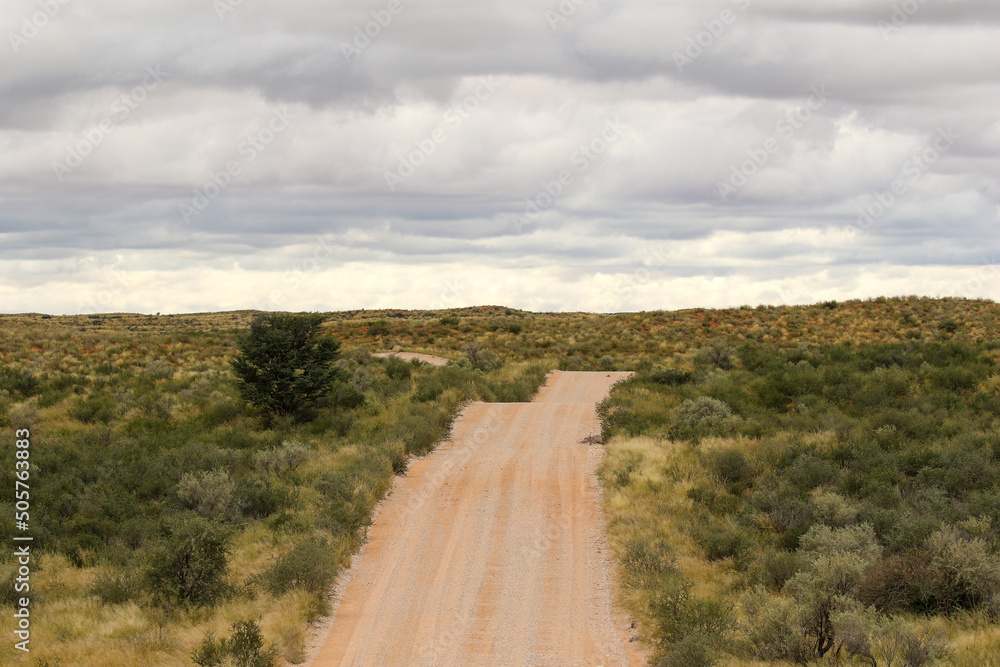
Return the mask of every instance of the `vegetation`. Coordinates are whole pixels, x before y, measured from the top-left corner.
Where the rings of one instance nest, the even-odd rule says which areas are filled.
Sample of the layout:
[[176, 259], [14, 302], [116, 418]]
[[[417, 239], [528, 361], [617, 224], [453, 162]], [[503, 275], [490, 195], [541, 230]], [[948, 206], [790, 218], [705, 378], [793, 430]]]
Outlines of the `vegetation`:
[[320, 314], [302, 315], [267, 313], [254, 318], [248, 332], [238, 339], [239, 353], [232, 362], [233, 371], [237, 377], [241, 395], [250, 403], [260, 408], [268, 415], [290, 415], [302, 417], [321, 398], [331, 392], [339, 374], [334, 364], [341, 344], [330, 336], [320, 334], [320, 327], [324, 318]]
[[[340, 346], [312, 368], [322, 368], [330, 390], [300, 393], [294, 405], [253, 403], [233, 364], [260, 314], [248, 312], [184, 315], [0, 316], [0, 425], [32, 429], [33, 652], [38, 664], [133, 665], [223, 664], [244, 658], [282, 666], [302, 661], [307, 622], [326, 609], [328, 585], [361, 543], [373, 509], [412, 457], [427, 453], [446, 433], [462, 402], [470, 400], [528, 401], [549, 370], [637, 370], [602, 407], [607, 455], [603, 466], [610, 539], [619, 567], [623, 599], [662, 665], [751, 665], [811, 661], [815, 663], [990, 665], [1000, 638], [995, 607], [1000, 449], [997, 424], [1000, 308], [991, 302], [910, 298], [786, 306], [596, 316], [579, 313], [536, 314], [494, 307], [440, 311], [359, 311], [325, 314], [309, 335]], [[392, 349], [432, 353], [454, 360], [443, 368], [370, 355]], [[10, 633], [14, 591], [4, 586], [1, 630]], [[7, 644], [0, 645], [0, 664], [31, 664]], [[3, 486], [13, 488], [13, 455], [7, 452]], [[0, 555], [0, 576], [9, 581], [15, 562]], [[0, 497], [0, 513], [13, 516], [12, 497]], [[12, 525], [0, 521], [0, 538], [10, 543]]]
[[[872, 344], [766, 345], [718, 341], [675, 360], [678, 369], [644, 368], [600, 406], [610, 450], [602, 474], [610, 490], [611, 534], [619, 552], [626, 597], [663, 665], [677, 664], [678, 654], [693, 655], [695, 643], [711, 663], [738, 664], [755, 660], [807, 663], [830, 660], [872, 665], [930, 665], [949, 656], [947, 635], [961, 640], [962, 650], [950, 652], [950, 664], [979, 665], [996, 656], [1000, 607], [1000, 342], [938, 340]], [[662, 571], [651, 577], [628, 555], [655, 545]]]
[[[1, 317], [0, 322], [5, 363], [0, 378], [0, 419], [6, 429], [31, 428], [32, 553], [32, 659], [72, 665], [105, 665], [110, 653], [120, 665], [258, 664], [296, 664], [302, 660], [308, 622], [326, 611], [331, 581], [360, 545], [375, 505], [391, 487], [393, 475], [405, 472], [408, 458], [425, 454], [445, 436], [461, 404], [470, 400], [528, 401], [545, 377], [544, 365], [514, 360], [482, 370], [465, 358], [443, 368], [370, 355], [368, 345], [343, 348], [329, 365], [330, 326], [312, 326], [320, 319], [246, 314], [235, 321], [221, 315], [198, 316], [171, 331], [171, 318], [160, 318], [163, 327], [106, 326], [93, 332], [90, 318]], [[302, 340], [312, 340], [294, 360], [299, 372], [272, 371], [294, 383], [314, 365], [333, 381], [329, 392], [301, 391], [289, 410], [248, 402], [261, 395], [242, 386], [233, 361], [266, 350], [248, 340], [259, 328], [287, 326]], [[8, 642], [0, 646], [0, 664], [30, 664]], [[17, 563], [8, 554], [0, 559], [0, 575], [8, 582]], [[268, 330], [265, 338], [288, 350], [287, 334]], [[0, 603], [13, 606], [13, 589], [5, 585]], [[0, 510], [13, 514], [12, 497], [0, 498]], [[0, 534], [10, 544], [12, 525], [0, 523]], [[3, 474], [12, 489], [12, 459]], [[145, 316], [123, 316], [123, 322], [145, 322]], [[12, 610], [2, 627], [10, 629]]]

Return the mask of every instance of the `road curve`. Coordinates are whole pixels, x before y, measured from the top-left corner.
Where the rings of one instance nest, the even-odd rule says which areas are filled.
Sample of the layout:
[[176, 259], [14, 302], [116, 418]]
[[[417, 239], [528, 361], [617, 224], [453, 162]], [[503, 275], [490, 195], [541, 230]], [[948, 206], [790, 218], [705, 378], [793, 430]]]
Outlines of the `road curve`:
[[433, 366], [443, 366], [448, 364], [450, 360], [446, 358], [420, 353], [401, 352], [382, 352], [371, 355], [377, 357], [397, 357], [405, 361], [410, 361], [415, 360], [427, 363]]
[[599, 509], [599, 488], [594, 472], [602, 449], [582, 442], [600, 431], [595, 406], [625, 373], [553, 372], [532, 403], [472, 403], [456, 422], [451, 438], [429, 456], [413, 462], [381, 507], [337, 609], [330, 633], [312, 663], [313, 667], [480, 666], [632, 667], [645, 663], [630, 645], [613, 611], [608, 559]]

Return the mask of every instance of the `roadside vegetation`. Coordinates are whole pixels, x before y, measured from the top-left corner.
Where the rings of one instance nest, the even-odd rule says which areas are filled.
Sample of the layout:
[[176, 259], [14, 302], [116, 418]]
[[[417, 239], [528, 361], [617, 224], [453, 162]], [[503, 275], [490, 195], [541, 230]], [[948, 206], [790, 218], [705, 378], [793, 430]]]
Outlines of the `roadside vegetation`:
[[[331, 389], [304, 405], [249, 404], [230, 366], [245, 325], [225, 331], [148, 332], [96, 331], [68, 326], [63, 319], [3, 318], [2, 416], [5, 428], [30, 428], [33, 554], [32, 595], [32, 652], [29, 661], [5, 641], [0, 647], [1, 664], [102, 665], [137, 665], [294, 664], [302, 661], [308, 622], [328, 610], [327, 594], [334, 577], [359, 547], [374, 508], [412, 457], [426, 454], [445, 436], [462, 403], [472, 400], [528, 401], [544, 378], [545, 368], [530, 362], [493, 363], [484, 371], [466, 356], [443, 368], [373, 356], [362, 347], [340, 351], [332, 362]], [[0, 604], [14, 606], [14, 560], [3, 557]], [[12, 545], [13, 521], [0, 522], [0, 539]], [[13, 494], [0, 500], [0, 514], [14, 512]], [[5, 485], [13, 489], [12, 462], [4, 470]], [[3, 626], [10, 635], [12, 613], [4, 613]]]
[[633, 379], [619, 385], [600, 408], [609, 452], [603, 466], [612, 542], [618, 555], [624, 596], [660, 666], [780, 664], [932, 665], [997, 665], [1000, 631], [1000, 341], [958, 342], [941, 337], [937, 340], [856, 345], [808, 344], [780, 345], [717, 340], [659, 367], [642, 364]]
[[[441, 440], [466, 400], [528, 401], [550, 370], [636, 370], [636, 379], [618, 386], [602, 408], [607, 455], [603, 468], [610, 535], [625, 603], [639, 621], [639, 630], [663, 665], [744, 665], [826, 661], [887, 666], [883, 646], [912, 645], [953, 665], [989, 665], [1000, 637], [993, 596], [1000, 514], [998, 423], [1000, 307], [991, 302], [911, 297], [802, 306], [601, 315], [575, 313], [539, 314], [495, 307], [431, 311], [356, 311], [325, 314], [316, 331], [336, 343], [327, 392], [305, 392], [307, 405], [270, 405], [242, 389], [233, 362], [256, 314], [0, 316], [0, 427], [30, 428], [33, 550], [31, 660], [0, 643], [0, 663], [51, 665], [131, 665], [296, 664], [302, 660], [309, 621], [326, 612], [328, 586], [361, 544], [374, 507], [414, 456], [426, 454]], [[390, 350], [425, 352], [454, 360], [443, 368], [371, 355]], [[14, 591], [0, 587], [0, 630], [10, 635]], [[3, 486], [13, 489], [13, 454], [6, 448]], [[0, 577], [9, 582], [15, 562], [0, 555]], [[0, 538], [10, 545], [14, 522], [0, 521]], [[12, 495], [0, 498], [0, 515], [13, 516]], [[830, 589], [823, 578], [833, 570], [844, 575]]]

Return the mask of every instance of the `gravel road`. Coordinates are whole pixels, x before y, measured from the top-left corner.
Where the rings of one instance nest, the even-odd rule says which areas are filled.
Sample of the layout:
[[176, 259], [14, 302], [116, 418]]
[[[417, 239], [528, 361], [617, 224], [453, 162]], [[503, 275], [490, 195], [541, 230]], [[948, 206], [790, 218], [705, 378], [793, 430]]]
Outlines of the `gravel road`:
[[451, 438], [429, 456], [413, 462], [380, 508], [361, 556], [353, 565], [329, 633], [312, 663], [316, 667], [349, 666], [590, 666], [637, 666], [645, 663], [629, 640], [624, 619], [613, 610], [610, 570], [599, 507], [600, 489], [594, 472], [603, 448], [583, 442], [600, 431], [595, 406], [626, 373], [553, 372], [532, 403], [472, 403], [456, 422]]

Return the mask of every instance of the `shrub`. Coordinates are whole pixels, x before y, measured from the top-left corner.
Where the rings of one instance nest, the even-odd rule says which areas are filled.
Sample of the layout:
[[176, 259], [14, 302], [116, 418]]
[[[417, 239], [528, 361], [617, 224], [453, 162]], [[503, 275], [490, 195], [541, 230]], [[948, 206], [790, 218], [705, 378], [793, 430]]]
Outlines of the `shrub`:
[[706, 558], [711, 561], [715, 561], [739, 556], [752, 546], [752, 539], [738, 528], [720, 525], [714, 522], [707, 522], [701, 521], [693, 525], [690, 530], [691, 536], [705, 552]]
[[337, 555], [327, 540], [316, 537], [311, 537], [297, 543], [294, 547], [272, 565], [263, 575], [266, 588], [275, 595], [280, 595], [294, 588], [300, 588], [312, 593], [326, 593], [337, 574]]
[[218, 469], [213, 471], [203, 471], [195, 473], [185, 473], [178, 484], [177, 493], [179, 499], [185, 506], [203, 516], [229, 517], [232, 513], [234, 508], [233, 504], [235, 487], [226, 470]]
[[701, 396], [695, 399], [687, 399], [675, 409], [675, 422], [682, 435], [703, 435], [724, 425], [733, 418], [733, 413], [729, 406], [723, 402], [707, 396]]
[[375, 379], [371, 372], [368, 368], [361, 367], [355, 370], [351, 378], [351, 386], [358, 392], [363, 394], [369, 390], [374, 383]]
[[656, 626], [656, 641], [661, 651], [665, 653], [690, 636], [695, 635], [706, 637], [720, 638], [726, 635], [732, 624], [731, 610], [719, 599], [699, 599], [691, 595], [692, 584], [678, 572], [673, 572], [660, 579], [652, 590], [649, 605], [649, 613]]
[[94, 395], [75, 401], [69, 409], [69, 415], [78, 421], [87, 424], [92, 424], [96, 423], [107, 424], [114, 420], [118, 411], [118, 405], [112, 397], [107, 395]]
[[691, 382], [693, 375], [688, 372], [683, 372], [672, 369], [654, 369], [647, 374], [646, 378], [650, 382], [657, 384], [668, 386], [679, 386]]
[[760, 581], [770, 589], [774, 591], [780, 591], [786, 583], [790, 579], [798, 573], [802, 565], [800, 557], [796, 553], [778, 550], [767, 550], [758, 562], [757, 575]]
[[100, 572], [89, 587], [88, 593], [97, 597], [105, 604], [122, 604], [132, 601], [136, 601], [140, 596], [142, 591], [140, 578], [133, 569], [108, 569]]
[[40, 381], [38, 377], [28, 370], [23, 368], [16, 368], [4, 365], [0, 370], [0, 391], [6, 390], [12, 395], [21, 398], [27, 398], [34, 394], [39, 387]]
[[229, 533], [223, 526], [197, 517], [180, 519], [164, 527], [164, 534], [158, 546], [152, 552], [146, 576], [151, 589], [162, 598], [183, 604], [210, 605], [220, 598], [226, 590], [224, 578], [227, 568]]
[[816, 496], [813, 500], [817, 520], [831, 527], [843, 527], [851, 523], [857, 518], [859, 510], [853, 503], [842, 496], [832, 492], [823, 492]]
[[968, 539], [962, 536], [959, 530], [951, 525], [932, 534], [926, 545], [932, 567], [943, 575], [949, 587], [956, 595], [956, 605], [965, 608], [984, 606], [993, 612], [1000, 611], [1000, 558], [989, 553], [988, 544], [983, 540], [978, 538]]
[[873, 529], [867, 523], [843, 528], [833, 528], [823, 525], [813, 526], [800, 540], [800, 552], [803, 556], [815, 560], [824, 557], [831, 557], [841, 554], [852, 554], [858, 556], [863, 562], [868, 563], [877, 559], [881, 554], [881, 547], [878, 542]]
[[722, 449], [711, 452], [709, 457], [710, 467], [716, 476], [728, 489], [732, 494], [738, 494], [752, 485], [755, 477], [754, 468], [743, 452], [736, 449]]
[[807, 568], [793, 576], [784, 586], [783, 591], [794, 598], [798, 606], [799, 622], [810, 643], [812, 656], [822, 657], [833, 647], [835, 639], [832, 616], [843, 604], [843, 599], [856, 591], [863, 579], [864, 573], [869, 564], [880, 557], [881, 549], [870, 526], [864, 525], [835, 529], [821, 525], [813, 526], [801, 539], [799, 552], [808, 564]]
[[694, 360], [696, 364], [704, 366], [714, 367], [724, 370], [728, 370], [732, 368], [734, 364], [735, 350], [720, 343], [714, 343], [710, 345], [702, 348], [696, 353]]
[[462, 346], [462, 351], [475, 368], [485, 371], [494, 370], [500, 367], [502, 363], [498, 358], [496, 353], [477, 342], [471, 342]]
[[389, 334], [391, 330], [389, 324], [386, 320], [375, 320], [368, 325], [367, 330], [368, 335], [372, 337], [377, 337]]
[[273, 644], [265, 650], [259, 622], [252, 620], [235, 621], [231, 627], [231, 635], [228, 639], [216, 640], [212, 633], [207, 633], [198, 649], [191, 656], [194, 663], [203, 667], [219, 667], [230, 664], [240, 667], [274, 667], [277, 655], [277, 649]]
[[868, 570], [856, 593], [856, 597], [863, 603], [886, 613], [905, 611], [924, 613], [951, 608], [954, 596], [943, 574], [931, 566], [929, 553], [924, 550], [912, 549], [892, 555], [872, 565]]
[[843, 609], [833, 614], [833, 628], [836, 639], [838, 658], [842, 655], [848, 659], [858, 658], [866, 665], [902, 665], [906, 667], [921, 667], [933, 663], [946, 655], [948, 648], [942, 634], [930, 634], [921, 636], [912, 631], [902, 620], [894, 618], [880, 619], [854, 605], [846, 604]]
[[679, 641], [659, 660], [655, 663], [655, 667], [712, 667], [716, 662], [705, 638], [697, 634], [692, 634]]
[[410, 379], [414, 366], [411, 364], [395, 356], [386, 357], [383, 363], [387, 376], [394, 381], [405, 381]]
[[289, 440], [283, 442], [280, 447], [261, 450], [253, 455], [254, 467], [260, 475], [269, 474], [280, 475], [283, 473], [294, 469], [306, 461], [309, 457], [311, 451], [308, 446], [298, 440]]
[[297, 494], [297, 489], [291, 489], [279, 484], [274, 484], [267, 477], [251, 476], [243, 479], [237, 486], [234, 505], [246, 517], [253, 519], [262, 519], [272, 515], [283, 509], [292, 505]]
[[191, 657], [193, 662], [201, 667], [219, 667], [223, 664], [223, 660], [227, 657], [223, 643], [216, 640], [213, 632], [207, 632], [198, 648], [192, 653]]
[[797, 610], [793, 601], [786, 598], [771, 598], [763, 587], [757, 586], [743, 593], [740, 598], [740, 603], [748, 620], [741, 629], [756, 656], [765, 661], [789, 659], [804, 664], [812, 654], [811, 647], [802, 628]]
[[665, 540], [659, 539], [650, 540], [634, 539], [626, 543], [620, 558], [620, 563], [624, 573], [623, 582], [629, 588], [643, 589], [651, 587], [654, 583], [668, 575], [676, 573], [676, 562], [670, 546]]

